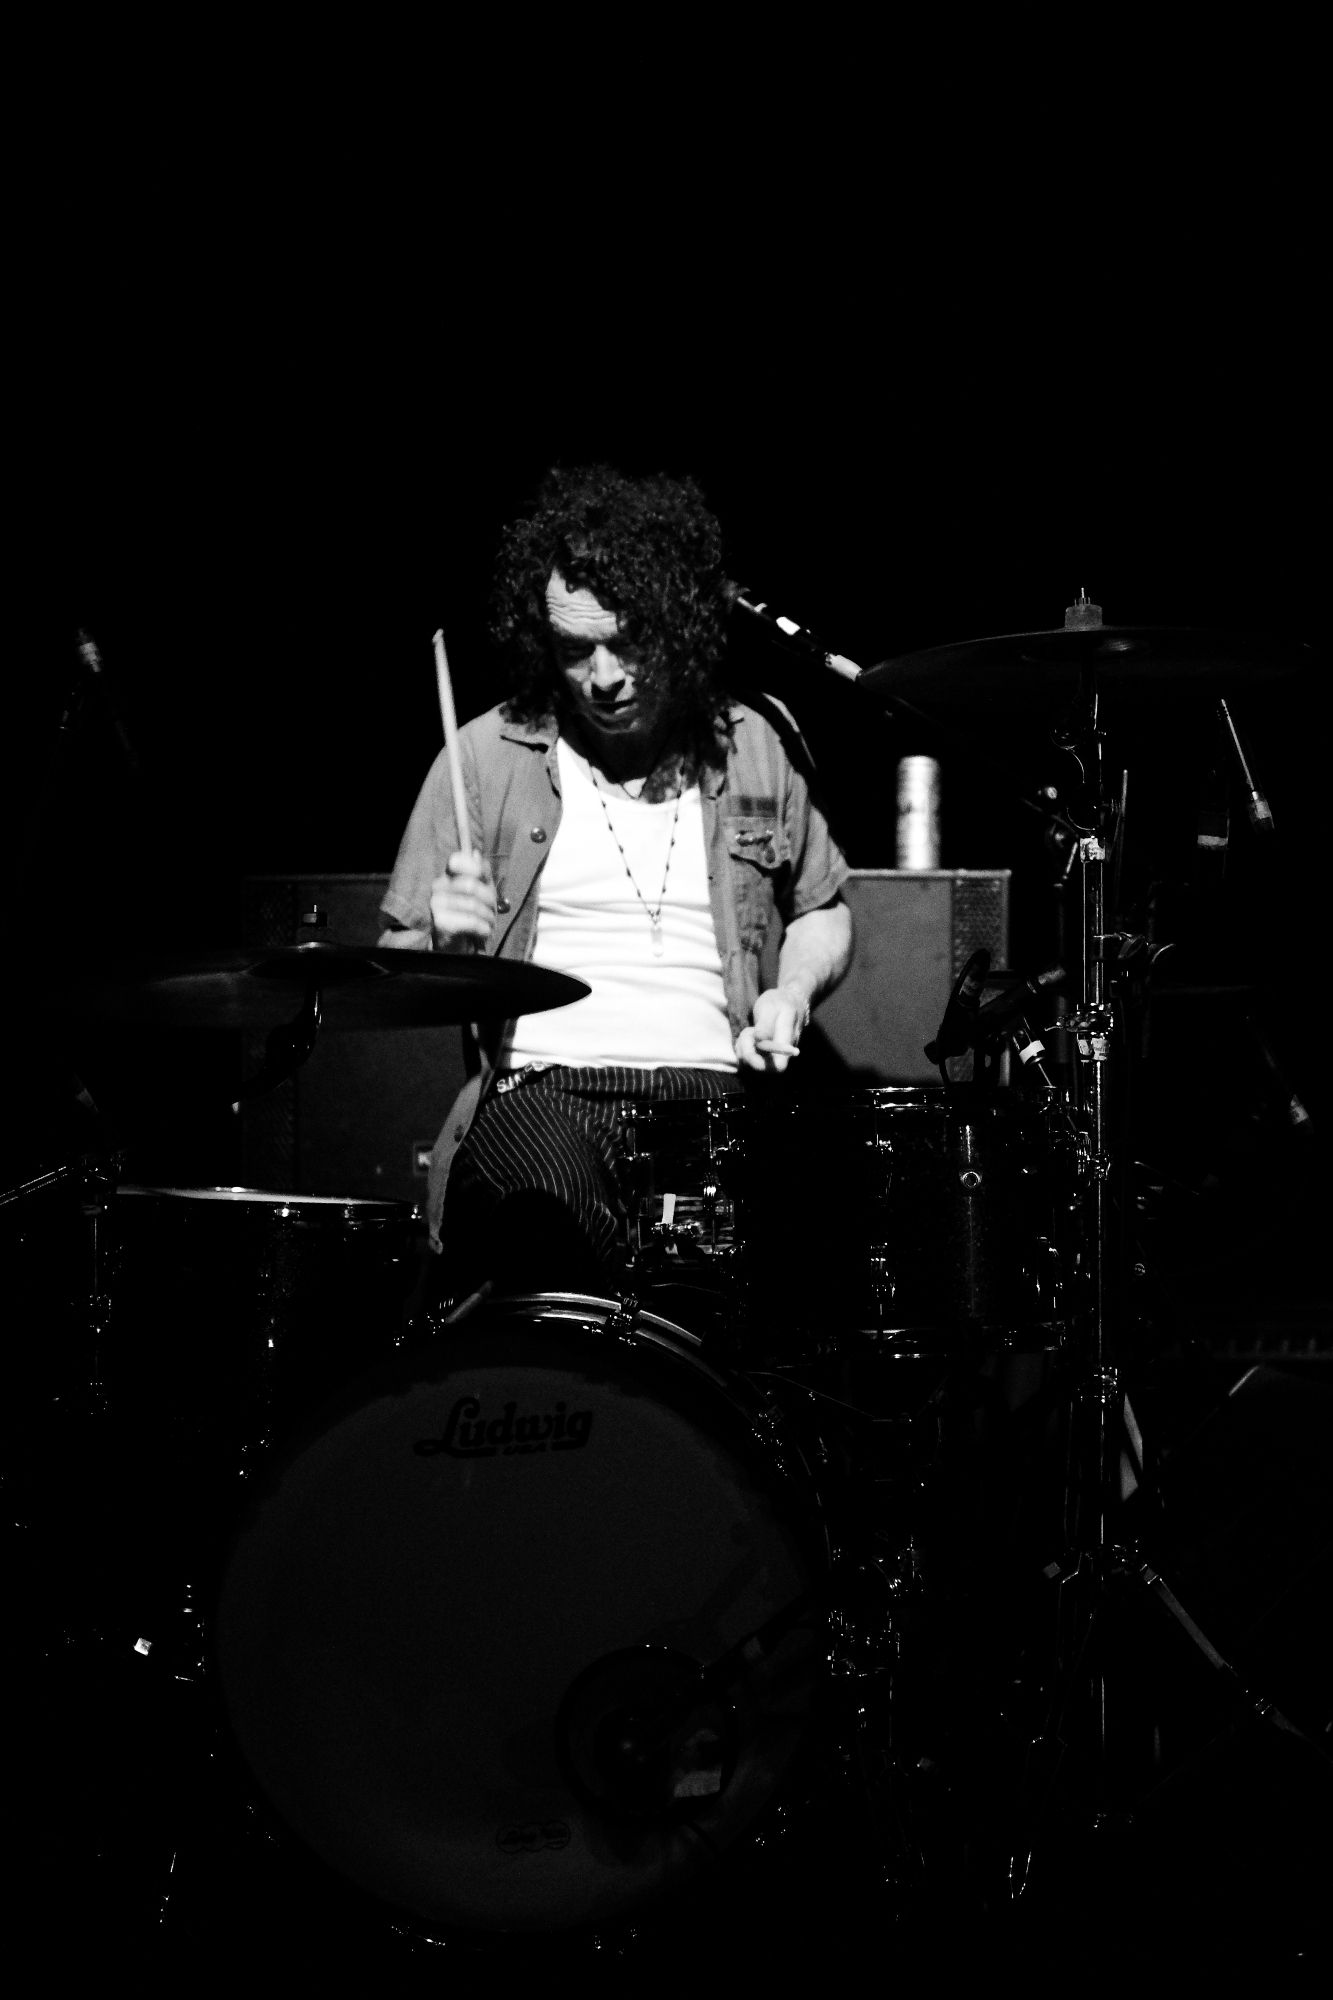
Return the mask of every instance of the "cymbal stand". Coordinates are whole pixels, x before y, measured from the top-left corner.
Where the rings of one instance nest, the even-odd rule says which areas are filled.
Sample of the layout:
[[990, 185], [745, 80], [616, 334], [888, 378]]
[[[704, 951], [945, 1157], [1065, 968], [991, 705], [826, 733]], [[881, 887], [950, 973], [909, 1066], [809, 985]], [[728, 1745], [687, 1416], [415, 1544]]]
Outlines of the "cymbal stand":
[[[313, 1052], [322, 1022], [322, 989], [317, 976], [318, 958], [312, 955], [312, 975], [304, 988], [301, 1007], [290, 1022], [277, 1024], [267, 1035], [263, 1058], [256, 1073], [241, 1082], [233, 1109], [238, 1109], [241, 1101], [268, 1092], [292, 1077]], [[313, 949], [328, 926], [328, 913], [317, 903], [301, 914], [295, 941], [298, 950], [303, 946]]]
[[77, 1191], [82, 1222], [82, 1282], [77, 1295], [77, 1322], [84, 1337], [78, 1359], [78, 1392], [71, 1397], [68, 1377], [62, 1379], [57, 1400], [73, 1403], [76, 1415], [99, 1417], [107, 1413], [104, 1346], [110, 1314], [110, 1204], [124, 1164], [122, 1155], [103, 1146], [84, 1150], [77, 1161], [65, 1161], [0, 1192], [0, 1210], [68, 1187]]
[[1129, 1461], [1137, 1483], [1144, 1481], [1143, 1448], [1128, 1405], [1124, 1365], [1129, 1350], [1132, 1181], [1126, 1048], [1134, 975], [1142, 966], [1144, 941], [1108, 928], [1107, 894], [1123, 832], [1125, 789], [1108, 794], [1096, 685], [1086, 668], [1077, 751], [1087, 777], [1088, 802], [1075, 856], [1081, 920], [1076, 999], [1061, 1024], [1073, 1045], [1070, 1106], [1081, 1137], [1082, 1214], [1074, 1229], [1081, 1265], [1070, 1355], [1075, 1377], [1069, 1401], [1063, 1512], [1064, 1554], [1044, 1572], [1058, 1585], [1053, 1669], [1044, 1719], [1032, 1741], [1017, 1810], [1017, 1839], [1010, 1856], [1010, 1896], [1017, 1902], [1028, 1887], [1039, 1822], [1055, 1790], [1057, 1774], [1071, 1751], [1091, 1795], [1086, 1824], [1094, 1834], [1130, 1831], [1149, 1785], [1127, 1757], [1134, 1714], [1105, 1644], [1114, 1585], [1150, 1590], [1216, 1672], [1232, 1701], [1266, 1724], [1288, 1731], [1322, 1753], [1264, 1697], [1250, 1690], [1197, 1624], [1141, 1549], [1123, 1535], [1124, 1465]]
[[1097, 1469], [1092, 1488], [1091, 1521], [1087, 1520], [1086, 1494], [1071, 1480], [1067, 1497], [1066, 1530], [1073, 1548], [1100, 1557], [1108, 1544], [1109, 1524], [1107, 1469], [1112, 1449], [1111, 1409], [1120, 1394], [1110, 1288], [1118, 1273], [1112, 1231], [1112, 1159], [1109, 1142], [1109, 1115], [1115, 1018], [1108, 991], [1103, 945], [1106, 934], [1106, 859], [1118, 835], [1115, 810], [1107, 802], [1103, 768], [1104, 746], [1094, 689], [1090, 691], [1087, 752], [1092, 768], [1093, 826], [1080, 836], [1077, 853], [1082, 908], [1076, 1005], [1064, 1024], [1075, 1049], [1076, 1110], [1086, 1123], [1085, 1188], [1088, 1211], [1083, 1230], [1087, 1293], [1086, 1378], [1075, 1410], [1092, 1423], [1088, 1462]]

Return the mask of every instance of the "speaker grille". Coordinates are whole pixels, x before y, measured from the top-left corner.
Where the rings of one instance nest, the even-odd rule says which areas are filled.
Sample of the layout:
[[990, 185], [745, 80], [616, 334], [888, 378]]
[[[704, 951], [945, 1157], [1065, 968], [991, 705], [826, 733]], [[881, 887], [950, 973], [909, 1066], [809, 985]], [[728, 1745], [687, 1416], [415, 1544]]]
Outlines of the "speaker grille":
[[952, 938], [951, 970], [955, 979], [972, 953], [983, 948], [989, 951], [993, 968], [1007, 964], [1009, 874], [977, 871], [956, 871], [952, 879], [951, 924]]

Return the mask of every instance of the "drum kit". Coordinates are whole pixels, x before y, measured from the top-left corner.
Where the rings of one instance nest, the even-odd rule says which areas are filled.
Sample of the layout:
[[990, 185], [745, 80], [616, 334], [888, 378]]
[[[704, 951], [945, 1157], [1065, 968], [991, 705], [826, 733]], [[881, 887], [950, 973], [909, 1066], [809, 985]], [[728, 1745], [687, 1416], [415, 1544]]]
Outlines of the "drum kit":
[[[58, 1421], [100, 1486], [91, 1581], [56, 1590], [66, 1628], [164, 1672], [204, 1719], [209, 1805], [185, 1803], [163, 1849], [163, 1923], [222, 1789], [258, 1843], [363, 1905], [410, 1948], [627, 1935], [684, 1912], [805, 1814], [824, 1783], [870, 1827], [868, 1877], [893, 1923], [934, 1898], [931, 1811], [917, 1802], [931, 1747], [904, 1708], [939, 1585], [932, 1508], [976, 1436], [981, 1381], [1002, 1402], [1017, 1377], [1040, 1380], [1058, 1472], [1044, 1575], [1053, 1608], [1030, 1713], [980, 1901], [1019, 1907], [1062, 1824], [1128, 1824], [1151, 1773], [1128, 1738], [1153, 1708], [1113, 1632], [1126, 1587], [1163, 1607], [1238, 1706], [1268, 1726], [1297, 1730], [1223, 1658], [1137, 1542], [1126, 1497], [1149, 1480], [1127, 1375], [1135, 1312], [1125, 1051], [1160, 942], [1119, 929], [1112, 898], [1126, 792], [1104, 763], [1108, 717], [1141, 700], [1204, 699], [1220, 713], [1256, 837], [1271, 833], [1228, 702], [1306, 664], [1303, 648], [1189, 632], [1110, 627], [1083, 598], [1059, 630], [970, 642], [885, 662], [860, 677], [877, 708], [911, 713], [921, 699], [1042, 719], [1084, 774], [1075, 802], [1039, 804], [1065, 861], [1068, 965], [1029, 979], [972, 954], [942, 1004], [937, 1085], [903, 1084], [793, 1097], [766, 1087], [738, 1097], [624, 1110], [625, 1283], [615, 1296], [488, 1294], [424, 1305], [421, 1219], [403, 1202], [246, 1188], [127, 1185], [121, 1158], [94, 1150], [4, 1191], [12, 1215], [65, 1188], [80, 1209], [79, 1362]], [[525, 964], [336, 945], [310, 926], [290, 948], [186, 954], [43, 981], [60, 1011], [102, 1022], [272, 1032], [251, 1095], [293, 1074], [322, 1030], [376, 1031], [502, 1019], [578, 998], [580, 983]]]

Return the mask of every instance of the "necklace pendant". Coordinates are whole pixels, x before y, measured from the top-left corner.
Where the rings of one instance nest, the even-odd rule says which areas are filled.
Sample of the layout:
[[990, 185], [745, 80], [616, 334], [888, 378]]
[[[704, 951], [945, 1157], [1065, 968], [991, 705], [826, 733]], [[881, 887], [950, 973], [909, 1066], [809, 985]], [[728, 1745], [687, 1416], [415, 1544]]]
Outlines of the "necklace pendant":
[[652, 948], [654, 956], [660, 958], [664, 956], [664, 943], [662, 926], [659, 918], [654, 918], [651, 924], [651, 936]]

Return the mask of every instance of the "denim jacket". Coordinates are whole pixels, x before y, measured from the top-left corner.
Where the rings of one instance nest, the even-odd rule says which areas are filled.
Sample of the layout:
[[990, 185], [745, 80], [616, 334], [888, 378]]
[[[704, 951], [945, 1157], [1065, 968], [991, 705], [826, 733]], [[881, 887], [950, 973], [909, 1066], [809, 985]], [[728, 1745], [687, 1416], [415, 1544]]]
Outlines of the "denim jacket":
[[[780, 704], [735, 704], [728, 710], [726, 765], [708, 769], [701, 778], [701, 801], [711, 902], [733, 1040], [749, 1022], [760, 987], [760, 961], [775, 915], [785, 924], [834, 899], [848, 871], [822, 814], [810, 797], [800, 736]], [[527, 961], [535, 943], [539, 876], [561, 820], [556, 725], [514, 723], [497, 707], [468, 723], [459, 734], [470, 837], [489, 862], [496, 889], [498, 921], [486, 949], [489, 955]], [[440, 752], [427, 776], [406, 829], [382, 908], [391, 924], [430, 936], [430, 887], [460, 844], [446, 755]], [[451, 1108], [432, 1155], [428, 1203], [432, 1239], [437, 1239], [449, 1166], [491, 1085], [495, 1052], [505, 1029], [493, 1026], [475, 1038], [479, 1067]]]

